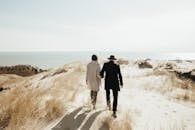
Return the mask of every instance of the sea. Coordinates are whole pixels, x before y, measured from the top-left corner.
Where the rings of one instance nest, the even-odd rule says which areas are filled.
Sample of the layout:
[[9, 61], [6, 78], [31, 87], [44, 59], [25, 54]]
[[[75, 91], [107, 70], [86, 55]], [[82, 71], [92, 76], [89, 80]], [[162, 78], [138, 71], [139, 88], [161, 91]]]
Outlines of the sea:
[[106, 59], [111, 55], [115, 55], [116, 58], [121, 58], [129, 60], [138, 60], [145, 59], [164, 60], [195, 60], [195, 53], [159, 53], [139, 52], [105, 52], [81, 51], [83, 52], [75, 51], [70, 51], [66, 52], [0, 52], [0, 66], [24, 65], [31, 65], [40, 68], [45, 69], [56, 68], [64, 65], [65, 64], [78, 61], [90, 61], [93, 54], [97, 55], [99, 59]]

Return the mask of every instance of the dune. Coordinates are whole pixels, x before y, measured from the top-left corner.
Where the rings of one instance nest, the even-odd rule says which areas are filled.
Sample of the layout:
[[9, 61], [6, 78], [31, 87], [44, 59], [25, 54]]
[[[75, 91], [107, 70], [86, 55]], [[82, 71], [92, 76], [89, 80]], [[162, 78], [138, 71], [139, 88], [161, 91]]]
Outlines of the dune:
[[[0, 74], [0, 87], [9, 89], [0, 92], [0, 129], [11, 130], [65, 130], [63, 129], [74, 130], [78, 129], [83, 130], [120, 130], [118, 129], [127, 130], [194, 130], [195, 128], [195, 84], [193, 80], [186, 78], [181, 78], [167, 69], [165, 65], [169, 61], [148, 61], [152, 67], [140, 68], [136, 61], [129, 61], [120, 59], [119, 63], [121, 66], [122, 73], [124, 78], [124, 85], [119, 94], [119, 104], [116, 119], [111, 116], [112, 112], [106, 109], [105, 92], [103, 82], [98, 94], [96, 110], [89, 110], [90, 103], [89, 92], [85, 83], [86, 63], [84, 62], [76, 62], [65, 65], [59, 68], [53, 69], [28, 77], [24, 77], [11, 74]], [[175, 71], [190, 69], [191, 70], [195, 68], [195, 64], [192, 62], [185, 62], [170, 61], [176, 65], [171, 69]]]

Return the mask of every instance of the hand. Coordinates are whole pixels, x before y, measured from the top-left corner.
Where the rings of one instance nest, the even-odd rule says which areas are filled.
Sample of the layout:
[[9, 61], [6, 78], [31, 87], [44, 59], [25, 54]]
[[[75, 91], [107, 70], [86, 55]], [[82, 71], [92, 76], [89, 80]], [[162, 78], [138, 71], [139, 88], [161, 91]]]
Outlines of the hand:
[[123, 85], [121, 85], [121, 88], [123, 88]]

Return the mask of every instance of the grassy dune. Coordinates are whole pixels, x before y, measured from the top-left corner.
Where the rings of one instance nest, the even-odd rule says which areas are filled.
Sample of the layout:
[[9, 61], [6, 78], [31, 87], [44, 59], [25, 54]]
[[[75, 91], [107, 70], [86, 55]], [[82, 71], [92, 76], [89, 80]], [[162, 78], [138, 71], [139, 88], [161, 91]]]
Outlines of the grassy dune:
[[[67, 115], [77, 107], [85, 106], [89, 98], [88, 91], [85, 84], [85, 78], [86, 66], [82, 63], [72, 63], [63, 67], [38, 74], [34, 76], [24, 78], [19, 76], [11, 75], [1, 75], [0, 84], [3, 87], [7, 87], [11, 88], [0, 93], [0, 129], [13, 130], [34, 130], [51, 129], [50, 125], [57, 121], [58, 122], [62, 117]], [[104, 109], [105, 105], [105, 94], [103, 90], [99, 93], [97, 108], [101, 110], [100, 115], [95, 118], [90, 127], [94, 129], [102, 128], [102, 130], [133, 130], [135, 123], [138, 127], [140, 122], [143, 127], [147, 127], [147, 129], [154, 128], [158, 128], [162, 127], [162, 130], [166, 127], [162, 125], [167, 124], [167, 129], [170, 130], [174, 128], [181, 129], [185, 129], [183, 121], [179, 122], [177, 118], [175, 126], [166, 120], [173, 117], [165, 118], [163, 115], [165, 110], [158, 108], [158, 104], [162, 105], [161, 107], [172, 106], [179, 111], [183, 112], [183, 106], [179, 106], [170, 100], [162, 99], [161, 95], [184, 101], [190, 101], [193, 105], [195, 98], [195, 90], [194, 92], [195, 85], [192, 81], [179, 78], [174, 74], [163, 70], [143, 69], [139, 69], [132, 64], [130, 65], [125, 62], [125, 64], [121, 66], [125, 85], [119, 97], [119, 115], [117, 119], [113, 119], [108, 111]], [[153, 110], [153, 106], [157, 111], [161, 110], [162, 113], [159, 116], [159, 122], [155, 123], [156, 119], [147, 120], [147, 113], [152, 111], [143, 104], [148, 103], [150, 104]], [[84, 124], [88, 117], [88, 126], [91, 120], [93, 112], [87, 114], [81, 111], [80, 119], [78, 120], [83, 122], [85, 127], [89, 127]], [[186, 108], [192, 112], [195, 112], [190, 108]], [[157, 100], [163, 100], [162, 104]], [[135, 111], [140, 111], [137, 115]], [[189, 113], [186, 110], [187, 117]], [[154, 125], [159, 123], [158, 127]], [[84, 120], [80, 120], [81, 116]], [[143, 122], [147, 122], [145, 126]], [[157, 98], [152, 98], [156, 96], [157, 94]], [[153, 100], [150, 102], [146, 100]], [[172, 105], [178, 106], [176, 108]], [[153, 123], [148, 123], [148, 121]], [[179, 116], [183, 113], [180, 113]]]
[[[66, 70], [65, 72], [63, 68], [61, 69], [54, 70], [35, 76], [26, 78], [26, 80], [19, 83], [15, 83], [15, 87], [10, 90], [2, 92], [0, 95], [0, 128], [5, 128], [8, 130], [14, 130], [12, 129], [20, 130], [22, 129], [27, 130], [34, 129], [38, 130], [39, 129], [41, 130], [54, 120], [60, 117], [65, 113], [67, 104], [68, 102], [72, 102], [74, 99], [74, 93], [76, 92], [76, 88], [72, 87], [70, 82], [67, 82], [67, 78], [74, 74], [66, 74]], [[77, 80], [74, 75], [75, 80]]]

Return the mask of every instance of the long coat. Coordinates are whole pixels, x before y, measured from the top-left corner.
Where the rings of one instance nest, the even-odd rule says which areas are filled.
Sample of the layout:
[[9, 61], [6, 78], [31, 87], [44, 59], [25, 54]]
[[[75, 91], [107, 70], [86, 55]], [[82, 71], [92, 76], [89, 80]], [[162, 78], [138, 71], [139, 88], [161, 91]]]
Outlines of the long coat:
[[86, 81], [90, 90], [97, 91], [99, 91], [99, 88], [101, 84], [100, 70], [100, 66], [97, 61], [91, 61], [87, 66]]
[[106, 63], [105, 62], [102, 69], [100, 73], [100, 74], [103, 79], [104, 75], [104, 71], [106, 73], [105, 78], [105, 89], [107, 90], [109, 89], [116, 90], [120, 91], [119, 82], [120, 80], [120, 85], [123, 85], [122, 74], [121, 76], [120, 66], [112, 61], [110, 61]]

